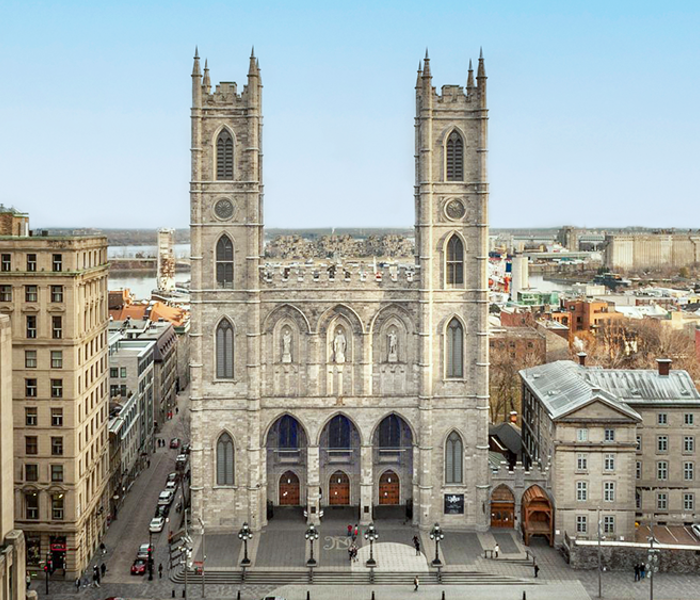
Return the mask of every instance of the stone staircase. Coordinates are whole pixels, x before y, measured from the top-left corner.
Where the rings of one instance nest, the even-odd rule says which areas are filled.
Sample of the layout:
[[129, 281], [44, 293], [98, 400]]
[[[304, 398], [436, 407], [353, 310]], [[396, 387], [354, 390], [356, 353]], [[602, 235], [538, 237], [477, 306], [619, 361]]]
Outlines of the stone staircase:
[[[210, 570], [205, 573], [205, 584], [230, 585], [239, 585], [243, 583], [250, 585], [280, 586], [298, 584], [329, 585], [412, 585], [415, 574], [410, 572], [396, 572], [380, 571], [372, 573], [343, 570], [314, 570], [313, 572], [305, 570], [288, 570], [282, 571], [249, 569], [244, 576], [242, 570]], [[419, 573], [421, 585], [538, 585], [533, 580], [483, 572], [466, 570], [442, 572], [439, 577], [436, 571]], [[201, 585], [203, 576], [190, 570], [187, 575], [188, 584]], [[184, 569], [171, 575], [172, 582], [183, 584], [185, 579]]]

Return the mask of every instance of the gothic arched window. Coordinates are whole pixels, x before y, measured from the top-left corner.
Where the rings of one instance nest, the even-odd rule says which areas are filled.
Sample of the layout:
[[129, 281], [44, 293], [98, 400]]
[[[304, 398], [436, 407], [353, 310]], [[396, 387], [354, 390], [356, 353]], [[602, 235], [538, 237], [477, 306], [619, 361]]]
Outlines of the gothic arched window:
[[233, 139], [230, 133], [227, 129], [223, 129], [218, 136], [216, 146], [216, 168], [217, 166], [216, 177], [217, 180], [233, 180]]
[[298, 439], [297, 421], [293, 418], [285, 414], [280, 421], [279, 428], [279, 448], [284, 449], [295, 449], [299, 448]]
[[329, 422], [329, 448], [340, 449], [350, 449], [350, 422], [345, 416], [337, 415]]
[[229, 434], [223, 433], [219, 438], [217, 442], [216, 459], [217, 485], [234, 485], [234, 448], [232, 439]]
[[217, 242], [216, 251], [216, 279], [219, 288], [233, 289], [233, 243], [227, 235], [222, 235]]
[[446, 376], [449, 378], [459, 378], [463, 377], [463, 330], [462, 325], [457, 318], [453, 318], [448, 325], [447, 329], [446, 352]]
[[463, 452], [463, 445], [462, 440], [458, 433], [453, 431], [449, 435], [446, 442], [445, 451], [445, 483], [450, 484], [454, 484], [463, 483], [463, 466], [462, 462]]
[[464, 177], [464, 145], [461, 135], [456, 131], [452, 131], [447, 139], [446, 148], [446, 177], [447, 181], [463, 181]]
[[234, 330], [229, 320], [223, 319], [219, 324], [216, 331], [216, 375], [217, 379], [233, 379], [234, 375], [234, 371], [233, 367], [234, 363]]
[[380, 423], [379, 432], [379, 448], [396, 448], [400, 447], [401, 428], [399, 418], [395, 415], [389, 415]]
[[449, 285], [460, 285], [464, 283], [464, 247], [461, 239], [455, 234], [448, 240], [446, 251], [446, 283]]

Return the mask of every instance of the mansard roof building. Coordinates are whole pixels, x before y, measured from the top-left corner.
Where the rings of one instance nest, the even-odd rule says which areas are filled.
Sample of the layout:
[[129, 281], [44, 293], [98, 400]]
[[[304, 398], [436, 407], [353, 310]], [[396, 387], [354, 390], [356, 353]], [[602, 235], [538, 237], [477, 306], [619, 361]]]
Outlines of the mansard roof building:
[[251, 55], [246, 84], [241, 91], [234, 82], [221, 82], [212, 90], [208, 65], [202, 72], [196, 55], [192, 75], [192, 142], [191, 205], [192, 275], [191, 363], [192, 511], [203, 518], [205, 529], [235, 531], [246, 521], [255, 531], [266, 525], [269, 507], [290, 505], [314, 523], [328, 506], [352, 506], [357, 521], [366, 523], [385, 514], [405, 514], [422, 529], [438, 521], [447, 528], [485, 530], [489, 520], [488, 419], [488, 246], [487, 115], [485, 67], [480, 57], [476, 79], [470, 65], [466, 86], [444, 85], [438, 93], [433, 86], [428, 55], [419, 67], [415, 91], [415, 260], [379, 267], [359, 257], [292, 265], [267, 265], [263, 257], [263, 190], [262, 81], [258, 60]]

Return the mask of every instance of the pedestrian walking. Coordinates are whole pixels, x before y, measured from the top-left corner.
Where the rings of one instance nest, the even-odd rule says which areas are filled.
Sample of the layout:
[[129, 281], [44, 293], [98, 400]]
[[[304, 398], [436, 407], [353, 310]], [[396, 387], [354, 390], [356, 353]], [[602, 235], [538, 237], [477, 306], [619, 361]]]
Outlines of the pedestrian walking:
[[105, 575], [107, 569], [105, 563], [103, 562], [100, 567], [101, 575], [103, 579]]
[[640, 569], [639, 564], [635, 564], [634, 567], [634, 581], [636, 582], [640, 580]]
[[494, 554], [495, 558], [498, 558], [500, 550], [500, 547], [498, 543], [497, 542], [494, 548]]
[[100, 548], [102, 555], [105, 555], [107, 551], [104, 542], [101, 542], [99, 548], [100, 546]]
[[640, 577], [641, 579], [645, 579], [646, 575], [646, 566], [643, 562], [641, 565], [640, 563]]
[[354, 527], [353, 534], [355, 538], [357, 538], [359, 533], [359, 528], [357, 522]]
[[537, 578], [538, 578], [538, 574], [540, 570], [539, 566], [535, 563], [534, 566], [534, 577]]
[[77, 577], [75, 581], [76, 593], [79, 593], [81, 586], [81, 581], [80, 577]]
[[25, 578], [27, 591], [30, 587], [31, 583], [31, 576], [29, 572], [27, 570]]
[[420, 541], [418, 537], [416, 536], [414, 536], [414, 546], [416, 554], [416, 556], [419, 556], [420, 554]]
[[351, 561], [352, 563], [353, 557], [353, 546], [349, 546], [348, 549], [348, 553], [349, 561]]
[[176, 414], [179, 414], [179, 407], [176, 407], [175, 410]]
[[150, 468], [151, 463], [150, 458], [147, 461], [147, 468]]
[[162, 579], [163, 568], [163, 564], [161, 563], [159, 563], [158, 569], [159, 579]]
[[414, 579], [414, 592], [418, 591], [419, 585], [419, 580], [418, 576], [415, 576]]
[[352, 533], [352, 525], [350, 524], [348, 524], [347, 529], [347, 537], [351, 537]]

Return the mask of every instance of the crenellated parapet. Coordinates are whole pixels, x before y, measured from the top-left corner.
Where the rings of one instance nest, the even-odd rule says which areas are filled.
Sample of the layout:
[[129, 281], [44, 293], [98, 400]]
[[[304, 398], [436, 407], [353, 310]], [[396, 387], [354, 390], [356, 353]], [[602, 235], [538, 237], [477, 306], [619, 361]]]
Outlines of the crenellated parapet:
[[491, 485], [493, 490], [501, 484], [507, 485], [514, 492], [519, 489], [522, 490], [526, 489], [533, 485], [538, 485], [549, 492], [551, 487], [550, 466], [550, 462], [541, 467], [533, 465], [530, 469], [525, 468], [521, 461], [516, 462], [514, 467], [511, 469], [506, 461], [502, 461], [497, 469], [491, 471]]
[[300, 264], [267, 264], [259, 267], [260, 281], [264, 287], [288, 287], [298, 289], [305, 286], [314, 287], [321, 285], [331, 287], [336, 286], [340, 289], [349, 285], [363, 284], [381, 287], [419, 288], [418, 266], [411, 264], [386, 264], [376, 265], [371, 263], [357, 262], [348, 263], [325, 261], [317, 261]]

